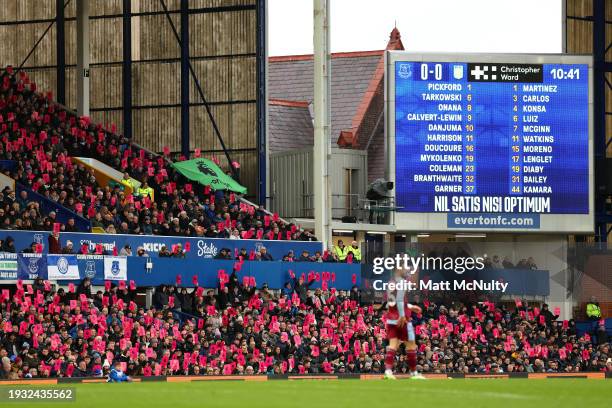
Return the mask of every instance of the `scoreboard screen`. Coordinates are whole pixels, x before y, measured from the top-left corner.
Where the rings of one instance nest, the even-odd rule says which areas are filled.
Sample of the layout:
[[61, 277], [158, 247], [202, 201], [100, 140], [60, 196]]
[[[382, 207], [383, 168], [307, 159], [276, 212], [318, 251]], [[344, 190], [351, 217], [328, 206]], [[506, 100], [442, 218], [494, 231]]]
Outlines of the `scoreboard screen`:
[[[419, 215], [420, 230], [464, 229], [469, 230], [591, 231], [593, 227], [591, 190], [592, 180], [591, 93], [591, 62], [589, 57], [516, 55], [432, 56], [390, 52], [387, 57], [387, 130], [393, 145], [389, 162], [394, 165], [395, 197], [399, 213], [408, 213], [403, 219], [410, 222], [410, 214]], [[420, 217], [425, 212], [433, 217]]]

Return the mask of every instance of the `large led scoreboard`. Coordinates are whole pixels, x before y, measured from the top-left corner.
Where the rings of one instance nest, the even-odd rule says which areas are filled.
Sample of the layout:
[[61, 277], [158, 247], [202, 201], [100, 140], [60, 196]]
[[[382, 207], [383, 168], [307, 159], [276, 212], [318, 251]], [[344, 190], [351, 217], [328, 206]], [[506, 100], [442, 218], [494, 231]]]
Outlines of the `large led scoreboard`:
[[395, 183], [395, 197], [398, 208], [396, 223], [398, 230], [427, 231], [488, 231], [593, 232], [592, 94], [591, 90], [592, 58], [585, 56], [555, 55], [458, 55], [416, 54], [389, 51], [386, 55], [386, 123], [389, 176]]

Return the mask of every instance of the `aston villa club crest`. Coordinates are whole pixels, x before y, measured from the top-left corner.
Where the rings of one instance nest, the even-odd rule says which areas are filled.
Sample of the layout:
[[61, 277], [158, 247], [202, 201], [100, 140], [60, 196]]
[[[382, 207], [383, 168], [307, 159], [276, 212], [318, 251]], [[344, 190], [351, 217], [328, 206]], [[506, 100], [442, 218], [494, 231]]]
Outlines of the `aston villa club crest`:
[[463, 79], [464, 73], [464, 66], [462, 65], [454, 65], [453, 70], [453, 75], [454, 79], [460, 80]]

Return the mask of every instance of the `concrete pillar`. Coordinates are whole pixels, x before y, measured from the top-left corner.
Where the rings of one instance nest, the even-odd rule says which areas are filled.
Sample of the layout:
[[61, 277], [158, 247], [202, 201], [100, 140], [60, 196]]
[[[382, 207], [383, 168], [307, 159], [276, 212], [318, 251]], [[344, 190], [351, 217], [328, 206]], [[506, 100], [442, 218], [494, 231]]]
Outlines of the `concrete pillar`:
[[330, 96], [331, 78], [330, 29], [330, 0], [313, 0], [314, 10], [314, 137], [313, 166], [314, 199], [313, 203], [315, 220], [315, 236], [326, 245], [331, 242], [332, 237], [331, 224], [331, 199], [329, 169], [329, 162], [331, 158], [330, 132], [331, 100]]
[[77, 52], [77, 73], [76, 77], [77, 83], [77, 112], [79, 116], [89, 116], [89, 70], [90, 54], [89, 50], [90, 46], [89, 41], [89, 0], [77, 0], [76, 22]]
[[146, 309], [150, 309], [152, 306], [152, 300], [154, 292], [154, 288], [148, 288], [146, 289], [145, 298], [145, 305]]

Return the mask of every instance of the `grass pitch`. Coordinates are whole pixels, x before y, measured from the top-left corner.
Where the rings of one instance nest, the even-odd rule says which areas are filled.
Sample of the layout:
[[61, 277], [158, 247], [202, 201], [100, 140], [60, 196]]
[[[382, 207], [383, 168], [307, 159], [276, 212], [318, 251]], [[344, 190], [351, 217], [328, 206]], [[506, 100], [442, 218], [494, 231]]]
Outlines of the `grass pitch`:
[[144, 407], [149, 408], [161, 407], [176, 408], [188, 407], [209, 408], [248, 407], [282, 408], [345, 407], [446, 407], [461, 408], [488, 407], [553, 408], [570, 407], [612, 407], [612, 380], [562, 379], [531, 380], [515, 379], [457, 379], [448, 380], [410, 381], [313, 380], [252, 382], [232, 381], [199, 381], [188, 383], [151, 382], [112, 384], [99, 383], [47, 386], [40, 386], [47, 388], [74, 387], [76, 391], [76, 402], [18, 402], [2, 404], [7, 407], [19, 405], [38, 407], [130, 408]]

